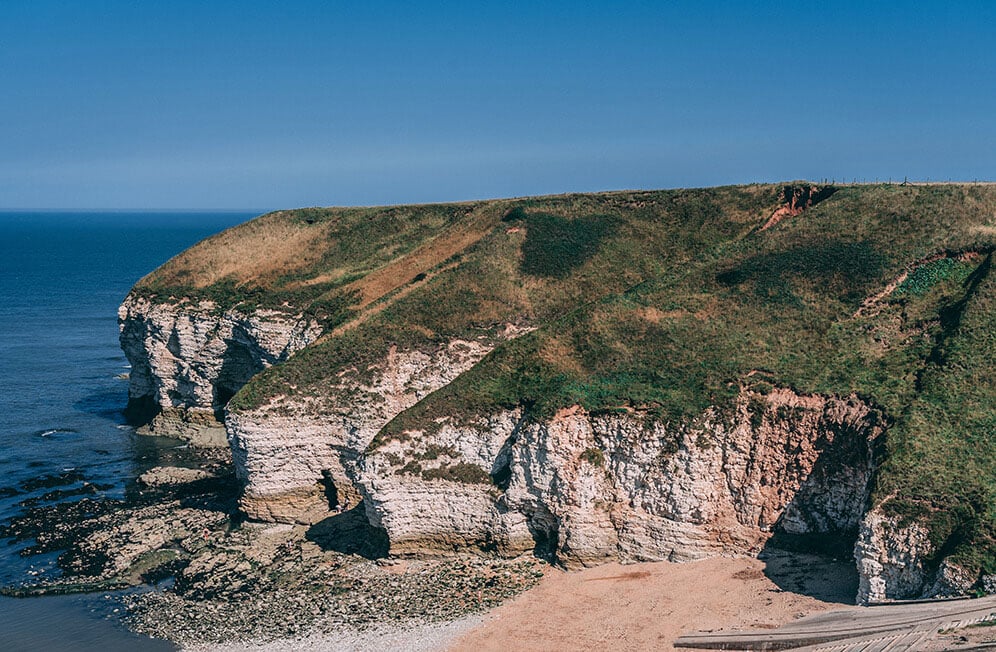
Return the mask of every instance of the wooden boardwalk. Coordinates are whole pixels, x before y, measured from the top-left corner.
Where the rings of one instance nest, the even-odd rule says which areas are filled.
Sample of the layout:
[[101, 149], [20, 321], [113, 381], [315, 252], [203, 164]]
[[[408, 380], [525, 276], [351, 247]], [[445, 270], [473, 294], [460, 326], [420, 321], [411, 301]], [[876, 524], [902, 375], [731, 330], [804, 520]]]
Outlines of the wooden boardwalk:
[[996, 595], [978, 599], [889, 604], [869, 607], [856, 607], [818, 614], [794, 621], [779, 628], [753, 631], [701, 632], [682, 636], [673, 643], [675, 647], [702, 649], [735, 650], [791, 650], [811, 652], [896, 652], [917, 650], [941, 630], [949, 630], [996, 619]]

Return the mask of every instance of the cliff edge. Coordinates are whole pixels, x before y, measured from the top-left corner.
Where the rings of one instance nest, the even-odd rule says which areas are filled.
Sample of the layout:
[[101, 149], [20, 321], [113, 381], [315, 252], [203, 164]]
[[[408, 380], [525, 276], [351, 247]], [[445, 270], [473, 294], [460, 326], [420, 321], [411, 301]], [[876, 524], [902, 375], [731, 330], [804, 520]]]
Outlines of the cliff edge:
[[802, 182], [691, 190], [586, 194], [440, 205], [282, 211], [259, 217], [198, 244], [139, 281], [120, 308], [121, 343], [132, 365], [128, 418], [148, 431], [231, 448], [242, 489], [240, 507], [252, 520], [332, 524], [361, 512], [397, 556], [469, 551], [512, 557], [528, 551], [571, 567], [616, 560], [684, 560], [716, 555], [755, 554], [768, 545], [786, 545], [856, 556], [862, 602], [960, 593], [986, 587], [996, 569], [996, 395], [993, 371], [996, 284], [991, 275], [996, 189], [974, 185], [825, 187]]

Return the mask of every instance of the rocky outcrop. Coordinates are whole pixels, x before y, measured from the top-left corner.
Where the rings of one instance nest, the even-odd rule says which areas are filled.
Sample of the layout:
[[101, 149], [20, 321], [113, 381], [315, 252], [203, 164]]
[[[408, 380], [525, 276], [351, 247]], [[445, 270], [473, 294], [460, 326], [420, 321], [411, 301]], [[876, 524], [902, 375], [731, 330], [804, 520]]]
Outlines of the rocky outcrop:
[[146, 487], [157, 487], [190, 483], [211, 478], [211, 474], [201, 469], [170, 466], [156, 466], [137, 477], [137, 483]]
[[121, 345], [131, 365], [128, 414], [130, 420], [153, 434], [184, 438], [203, 445], [228, 445], [220, 417], [226, 403], [250, 378], [268, 366], [282, 361], [317, 338], [323, 330], [314, 320], [271, 310], [258, 310], [248, 314], [235, 309], [221, 311], [213, 302], [181, 300], [171, 303], [154, 302], [137, 294], [130, 294], [120, 307], [118, 315]]
[[732, 417], [712, 410], [690, 425], [662, 423], [635, 414], [591, 415], [578, 408], [562, 411], [551, 419], [534, 423], [516, 409], [464, 424], [447, 418], [431, 431], [407, 432], [365, 454], [368, 445], [388, 421], [476, 364], [500, 341], [522, 333], [512, 328], [492, 338], [454, 341], [434, 352], [388, 350], [381, 361], [365, 370], [351, 370], [319, 397], [279, 397], [255, 410], [228, 414], [227, 433], [218, 418], [229, 398], [255, 374], [314, 341], [322, 332], [318, 324], [274, 311], [218, 311], [210, 302], [162, 304], [131, 295], [120, 308], [121, 343], [132, 366], [128, 411], [146, 419], [148, 432], [186, 438], [201, 444], [231, 445], [243, 491], [240, 506], [252, 519], [313, 523], [361, 501], [371, 525], [386, 531], [395, 555], [482, 548], [510, 557], [531, 549], [577, 567], [609, 560], [684, 560], [719, 554], [757, 552], [775, 531], [791, 534], [859, 532], [855, 548], [860, 580], [860, 602], [964, 592], [973, 582], [953, 565], [929, 566], [934, 551], [921, 525], [893, 523], [880, 509], [864, 514], [881, 425], [877, 412], [856, 398], [810, 397], [779, 388], [766, 395], [743, 390]]
[[970, 590], [976, 582], [976, 576], [968, 573], [946, 558], [937, 563], [938, 549], [931, 540], [930, 533], [923, 523], [890, 515], [880, 506], [869, 511], [862, 520], [854, 554], [857, 564], [859, 579], [857, 601], [862, 604], [882, 602], [891, 600], [960, 595]]
[[251, 411], [229, 413], [227, 423], [238, 477], [245, 485], [240, 507], [253, 519], [289, 522], [314, 522], [328, 515], [330, 508], [353, 507], [360, 498], [353, 488], [353, 464], [377, 433], [390, 419], [449, 382], [481, 360], [503, 338], [512, 337], [522, 331], [507, 328], [498, 338], [482, 337], [476, 340], [456, 340], [430, 353], [414, 350], [404, 351], [392, 346], [381, 361], [363, 370], [350, 370], [340, 375], [337, 383], [324, 389], [321, 397], [278, 397], [267, 404]]
[[929, 573], [924, 564], [933, 549], [927, 530], [915, 522], [903, 525], [890, 518], [880, 509], [870, 510], [863, 519], [855, 549], [855, 554], [859, 575], [858, 602], [864, 604], [883, 601], [896, 598], [920, 597], [925, 587]]
[[525, 419], [519, 411], [509, 411], [467, 424], [450, 420], [431, 430], [403, 433], [362, 458], [359, 482], [370, 521], [386, 530], [394, 553], [476, 546], [512, 554], [531, 548], [569, 565], [589, 565], [608, 560], [685, 560], [720, 554], [757, 552], [776, 530], [792, 534], [855, 532], [864, 513], [882, 422], [876, 411], [855, 397], [840, 398], [798, 394], [779, 388], [766, 395], [743, 391], [731, 416], [713, 409], [689, 426], [673, 425], [633, 414], [593, 415], [574, 407], [540, 423]]

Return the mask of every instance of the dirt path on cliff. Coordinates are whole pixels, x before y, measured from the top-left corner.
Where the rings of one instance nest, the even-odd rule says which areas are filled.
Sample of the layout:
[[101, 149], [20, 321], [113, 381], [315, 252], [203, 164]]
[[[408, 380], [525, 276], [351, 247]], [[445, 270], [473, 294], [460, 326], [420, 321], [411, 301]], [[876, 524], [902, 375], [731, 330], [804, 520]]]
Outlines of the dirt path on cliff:
[[567, 572], [551, 569], [536, 587], [490, 613], [484, 622], [454, 642], [449, 652], [596, 650], [673, 650], [673, 639], [691, 631], [774, 627], [803, 616], [853, 603], [856, 581], [853, 561], [836, 562], [820, 557], [774, 551], [766, 560], [721, 558], [681, 564], [664, 562], [623, 565], [614, 563], [578, 572]]
[[359, 292], [361, 297], [359, 308], [364, 308], [384, 296], [411, 282], [414, 277], [421, 273], [428, 273], [431, 269], [474, 244], [490, 232], [499, 221], [499, 217], [492, 211], [481, 211], [477, 215], [473, 215], [419, 246], [413, 251], [371, 272], [360, 279], [343, 287], [344, 292], [355, 290]]
[[[358, 315], [332, 331], [328, 336], [334, 337], [365, 322], [395, 301], [402, 298], [421, 285], [434, 275], [452, 268], [434, 269], [455, 255], [474, 245], [491, 231], [500, 219], [490, 211], [483, 211], [416, 248], [414, 251], [390, 263], [343, 287], [342, 292], [357, 291], [361, 300], [356, 307]], [[389, 302], [376, 303], [391, 293], [396, 293]]]

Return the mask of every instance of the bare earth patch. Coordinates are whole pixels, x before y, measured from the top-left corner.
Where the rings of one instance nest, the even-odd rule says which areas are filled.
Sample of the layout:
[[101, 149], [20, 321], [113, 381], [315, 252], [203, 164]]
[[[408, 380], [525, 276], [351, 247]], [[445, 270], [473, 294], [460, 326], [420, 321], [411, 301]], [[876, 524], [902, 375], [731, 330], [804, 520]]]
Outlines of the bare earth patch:
[[471, 246], [487, 234], [494, 226], [496, 219], [490, 212], [485, 212], [444, 232], [411, 252], [368, 274], [361, 279], [344, 287], [345, 291], [358, 290], [361, 297], [360, 308], [364, 308], [378, 299], [408, 283], [417, 275], [426, 273], [452, 256]]

